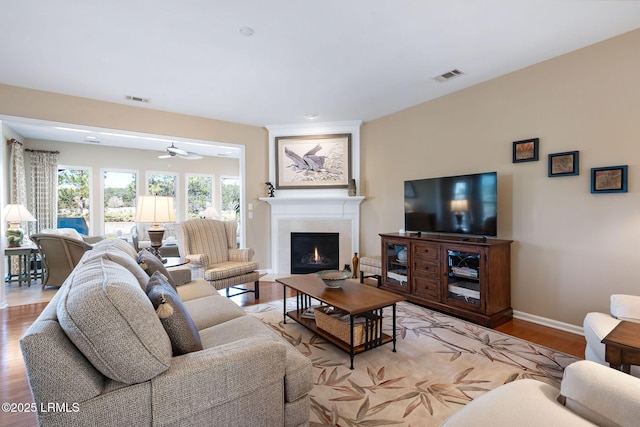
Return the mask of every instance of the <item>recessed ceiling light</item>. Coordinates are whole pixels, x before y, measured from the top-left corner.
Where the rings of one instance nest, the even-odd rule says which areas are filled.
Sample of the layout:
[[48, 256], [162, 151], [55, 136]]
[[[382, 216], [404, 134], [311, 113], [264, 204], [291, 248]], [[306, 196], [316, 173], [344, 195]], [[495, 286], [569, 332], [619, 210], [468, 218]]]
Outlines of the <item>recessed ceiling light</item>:
[[238, 31], [240, 34], [246, 37], [250, 37], [254, 34], [254, 30], [252, 28], [248, 27], [241, 27]]
[[305, 117], [308, 119], [313, 120], [311, 119], [315, 119], [319, 116], [316, 114], [305, 114]]

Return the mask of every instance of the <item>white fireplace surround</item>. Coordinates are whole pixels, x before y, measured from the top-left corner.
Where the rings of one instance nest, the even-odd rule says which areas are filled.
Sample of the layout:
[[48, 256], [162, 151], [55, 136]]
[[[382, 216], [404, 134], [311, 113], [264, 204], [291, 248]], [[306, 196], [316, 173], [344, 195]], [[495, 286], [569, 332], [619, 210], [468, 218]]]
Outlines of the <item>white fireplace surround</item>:
[[[291, 248], [291, 232], [339, 232], [340, 269], [346, 264], [350, 265], [354, 252], [359, 252], [360, 205], [364, 196], [347, 196], [347, 188], [319, 188], [315, 189], [276, 189], [274, 197], [263, 197], [259, 199], [270, 204], [271, 212], [271, 274], [290, 274]], [[333, 122], [267, 126], [269, 133], [269, 181], [276, 183], [275, 138], [285, 136], [318, 135], [340, 134], [347, 133], [351, 134], [350, 176], [354, 179], [359, 190], [360, 182], [360, 128], [363, 121], [348, 121], [344, 122]]]
[[271, 260], [272, 274], [290, 274], [291, 246], [291, 232], [339, 232], [339, 265], [341, 269], [346, 264], [350, 265], [354, 252], [359, 252], [359, 224], [360, 204], [365, 197], [359, 196], [321, 196], [313, 197], [259, 198], [271, 205]]

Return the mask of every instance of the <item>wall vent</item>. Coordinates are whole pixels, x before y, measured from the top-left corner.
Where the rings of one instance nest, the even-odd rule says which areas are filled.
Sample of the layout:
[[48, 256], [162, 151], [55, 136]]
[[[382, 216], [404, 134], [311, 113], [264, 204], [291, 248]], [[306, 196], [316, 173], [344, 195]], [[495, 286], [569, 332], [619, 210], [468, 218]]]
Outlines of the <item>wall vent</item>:
[[436, 80], [441, 81], [439, 82], [444, 82], [449, 80], [460, 75], [464, 74], [464, 71], [463, 71], [459, 69], [454, 69], [449, 71], [435, 77], [433, 78]]
[[136, 96], [132, 96], [128, 95], [124, 97], [128, 100], [137, 102], [148, 103], [150, 102], [150, 99]]

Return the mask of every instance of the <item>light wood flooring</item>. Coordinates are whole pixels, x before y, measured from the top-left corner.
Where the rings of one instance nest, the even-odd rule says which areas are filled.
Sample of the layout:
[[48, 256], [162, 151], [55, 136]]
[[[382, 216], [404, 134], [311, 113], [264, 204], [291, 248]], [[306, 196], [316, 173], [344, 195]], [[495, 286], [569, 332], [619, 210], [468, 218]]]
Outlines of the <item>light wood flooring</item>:
[[[19, 339], [48, 303], [35, 303], [25, 305], [13, 306], [0, 310], [0, 402], [21, 403], [32, 402], [26, 378], [25, 369], [18, 343]], [[514, 336], [560, 351], [582, 358], [584, 354], [585, 342], [584, 337], [520, 320], [515, 319], [495, 329], [505, 333]], [[282, 299], [282, 286], [278, 283], [261, 281], [260, 290], [260, 299], [256, 301], [252, 294], [246, 294], [232, 298], [240, 307]], [[35, 414], [27, 413], [0, 413], [0, 426], [37, 426]]]

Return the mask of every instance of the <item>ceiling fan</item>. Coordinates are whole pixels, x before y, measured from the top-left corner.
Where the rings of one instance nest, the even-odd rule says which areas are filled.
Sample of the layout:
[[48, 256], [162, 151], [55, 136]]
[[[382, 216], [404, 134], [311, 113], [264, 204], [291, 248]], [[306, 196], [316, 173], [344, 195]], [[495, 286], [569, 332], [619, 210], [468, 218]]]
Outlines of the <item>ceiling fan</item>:
[[176, 147], [173, 142], [170, 146], [166, 148], [167, 154], [159, 155], [158, 158], [163, 159], [177, 157], [185, 159], [192, 160], [202, 159], [204, 156], [194, 153], [186, 151]]

